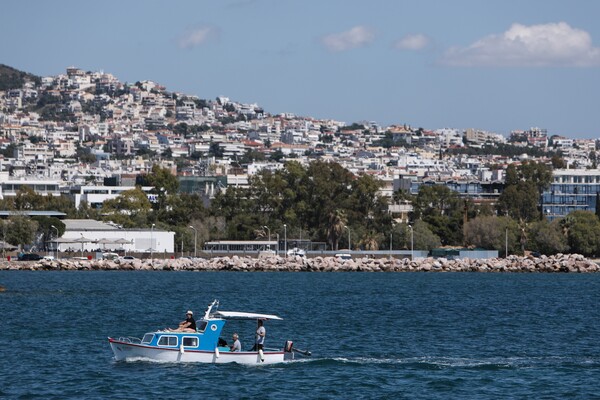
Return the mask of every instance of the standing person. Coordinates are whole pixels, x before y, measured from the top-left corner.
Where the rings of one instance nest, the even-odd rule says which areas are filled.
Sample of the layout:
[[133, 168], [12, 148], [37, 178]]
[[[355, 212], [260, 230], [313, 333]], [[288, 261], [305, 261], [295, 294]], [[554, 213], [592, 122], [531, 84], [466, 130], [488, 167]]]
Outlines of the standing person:
[[259, 319], [257, 322], [256, 338], [255, 345], [255, 349], [258, 350], [261, 360], [262, 361], [264, 361], [263, 348], [264, 350], [264, 342], [266, 334], [266, 330], [264, 326], [263, 325], [263, 321]]
[[180, 323], [177, 329], [170, 329], [170, 328], [167, 330], [174, 332], [196, 332], [196, 325], [195, 321], [193, 317], [193, 313], [190, 309], [186, 314], [186, 319]]
[[233, 344], [230, 348], [232, 352], [241, 352], [241, 344], [237, 333], [234, 333], [232, 337], [234, 342]]

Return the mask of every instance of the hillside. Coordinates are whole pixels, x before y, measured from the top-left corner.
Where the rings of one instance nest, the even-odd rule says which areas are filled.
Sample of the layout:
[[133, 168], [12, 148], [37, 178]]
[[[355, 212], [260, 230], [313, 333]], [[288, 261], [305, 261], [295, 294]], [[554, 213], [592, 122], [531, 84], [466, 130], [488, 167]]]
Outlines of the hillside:
[[21, 88], [26, 80], [32, 80], [38, 83], [41, 81], [41, 78], [32, 74], [24, 72], [3, 64], [0, 64], [0, 91], [3, 91], [12, 89]]

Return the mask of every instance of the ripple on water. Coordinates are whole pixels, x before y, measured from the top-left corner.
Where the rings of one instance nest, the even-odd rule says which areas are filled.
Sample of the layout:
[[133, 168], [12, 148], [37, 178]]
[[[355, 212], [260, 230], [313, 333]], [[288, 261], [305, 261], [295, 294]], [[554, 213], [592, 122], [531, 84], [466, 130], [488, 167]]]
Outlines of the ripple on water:
[[[373, 274], [214, 273], [122, 272], [0, 272], [1, 282], [8, 290], [0, 294], [0, 316], [3, 348], [0, 363], [0, 397], [15, 398], [86, 399], [177, 398], [180, 392], [206, 398], [420, 398], [436, 399], [459, 398], [594, 398], [600, 391], [600, 350], [596, 340], [600, 335], [600, 309], [593, 300], [600, 291], [600, 276], [456, 274]], [[158, 363], [145, 361], [114, 362], [106, 337], [111, 336], [140, 336], [145, 332], [177, 323], [188, 308], [200, 313], [213, 298], [220, 298], [222, 309], [280, 313], [285, 321], [267, 323], [268, 341], [274, 345], [288, 339], [313, 353], [313, 357], [279, 365], [255, 366]], [[239, 328], [245, 345], [252, 342], [254, 326]]]

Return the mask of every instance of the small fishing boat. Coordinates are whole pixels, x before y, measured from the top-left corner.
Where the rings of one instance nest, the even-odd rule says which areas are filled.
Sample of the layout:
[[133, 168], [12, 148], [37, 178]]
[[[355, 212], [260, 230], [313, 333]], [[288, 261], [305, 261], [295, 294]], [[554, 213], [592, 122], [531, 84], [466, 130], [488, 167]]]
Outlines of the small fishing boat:
[[296, 354], [309, 356], [311, 352], [293, 348], [293, 341], [286, 341], [282, 349], [266, 349], [254, 351], [232, 351], [220, 335], [225, 325], [228, 320], [283, 320], [278, 316], [274, 315], [233, 311], [217, 311], [219, 302], [215, 300], [208, 307], [202, 319], [196, 321], [196, 332], [185, 332], [162, 330], [146, 333], [142, 339], [130, 337], [108, 338], [109, 343], [117, 361], [147, 360], [177, 362], [221, 363], [260, 364], [270, 364], [293, 360]]

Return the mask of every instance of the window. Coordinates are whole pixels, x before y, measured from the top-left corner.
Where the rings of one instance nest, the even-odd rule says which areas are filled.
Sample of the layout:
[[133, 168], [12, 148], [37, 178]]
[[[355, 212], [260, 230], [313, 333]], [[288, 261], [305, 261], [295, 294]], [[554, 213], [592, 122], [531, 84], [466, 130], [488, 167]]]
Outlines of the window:
[[183, 345], [186, 347], [198, 347], [198, 338], [196, 337], [183, 337]]
[[160, 338], [158, 344], [160, 346], [177, 346], [177, 337], [175, 336], [163, 336], [161, 337]]
[[147, 344], [151, 343], [154, 337], [154, 335], [152, 334], [145, 334], [142, 340], [142, 344]]
[[202, 332], [204, 332], [206, 328], [207, 324], [207, 321], [200, 321], [197, 325], [197, 331]]

